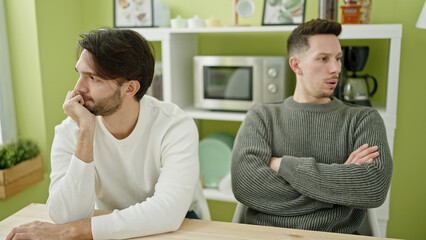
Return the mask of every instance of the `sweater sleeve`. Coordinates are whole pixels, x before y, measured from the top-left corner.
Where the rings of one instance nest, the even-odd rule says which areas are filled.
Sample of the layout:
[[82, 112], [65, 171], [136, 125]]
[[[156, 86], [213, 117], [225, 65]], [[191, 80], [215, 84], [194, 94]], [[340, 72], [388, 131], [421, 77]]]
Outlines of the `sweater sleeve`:
[[370, 111], [367, 115], [360, 120], [353, 137], [354, 145], [352, 152], [362, 145], [367, 143], [371, 146], [377, 145], [379, 150], [379, 156], [371, 163], [366, 163], [359, 165], [351, 164], [347, 165], [341, 164], [327, 164], [317, 163], [315, 159], [310, 157], [300, 158], [289, 156], [283, 156], [278, 174], [283, 178], [297, 191], [306, 196], [320, 201], [347, 206], [355, 208], [372, 208], [380, 206], [385, 200], [390, 184], [393, 166], [390, 152], [387, 140], [385, 127], [383, 121], [377, 111]]
[[49, 188], [49, 197], [47, 201], [47, 206], [48, 212], [52, 220], [56, 223], [61, 224], [78, 220], [89, 218], [93, 216], [95, 200], [95, 174], [94, 163], [85, 163], [73, 155], [76, 144], [76, 136], [77, 126], [75, 126], [75, 131], [72, 130], [74, 126], [69, 118], [55, 128], [55, 135], [52, 146], [51, 153], [51, 182]]
[[120, 239], [145, 236], [167, 232], [176, 231], [180, 226], [192, 202], [199, 179], [198, 144], [198, 132], [192, 119], [188, 117], [181, 121], [171, 126], [163, 137], [161, 147], [161, 160], [162, 164], [158, 181], [155, 186], [155, 192], [153, 196], [148, 198], [144, 201], [133, 205], [121, 210], [114, 210], [111, 214], [93, 217], [91, 220], [92, 228], [92, 234], [94, 239]]
[[310, 213], [323, 208], [331, 208], [332, 204], [319, 201], [302, 194], [292, 186], [285, 179], [278, 175], [268, 166], [271, 155], [271, 130], [269, 127], [262, 108], [256, 105], [248, 113], [237, 135], [233, 151], [231, 171], [233, 192], [237, 200], [245, 205], [258, 211], [274, 215], [286, 216], [290, 216]]

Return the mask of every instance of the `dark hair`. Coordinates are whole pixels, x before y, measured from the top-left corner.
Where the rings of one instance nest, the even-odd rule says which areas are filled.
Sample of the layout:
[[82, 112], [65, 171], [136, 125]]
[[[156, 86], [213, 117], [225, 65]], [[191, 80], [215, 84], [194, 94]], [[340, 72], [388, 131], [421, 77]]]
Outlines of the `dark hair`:
[[91, 53], [92, 59], [93, 69], [98, 76], [104, 79], [116, 79], [118, 84], [122, 85], [125, 81], [136, 80], [140, 83], [140, 88], [135, 95], [137, 101], [141, 99], [151, 84], [154, 72], [155, 60], [153, 54], [153, 49], [150, 43], [138, 33], [132, 30], [122, 29], [103, 28], [91, 31], [80, 35], [82, 39], [78, 41], [78, 51], [80, 55], [84, 48]]
[[321, 34], [333, 34], [337, 36], [341, 33], [341, 24], [334, 21], [323, 19], [315, 19], [302, 24], [295, 28], [292, 32], [287, 40], [287, 52], [289, 57], [293, 56], [297, 52], [301, 50], [305, 50], [309, 49], [309, 44], [308, 40], [310, 36]]

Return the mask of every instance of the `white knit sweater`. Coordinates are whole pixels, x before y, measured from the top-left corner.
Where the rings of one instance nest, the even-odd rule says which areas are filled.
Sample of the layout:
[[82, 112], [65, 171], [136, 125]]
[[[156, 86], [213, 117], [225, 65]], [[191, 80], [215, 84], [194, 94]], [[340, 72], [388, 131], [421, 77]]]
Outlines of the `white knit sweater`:
[[[139, 118], [134, 130], [126, 139], [118, 140], [108, 131], [102, 122], [101, 117], [97, 117], [96, 128], [94, 138], [94, 161], [88, 164], [78, 159], [74, 154], [78, 136], [78, 125], [69, 117], [55, 128], [55, 135], [51, 152], [51, 183], [49, 189], [49, 198], [47, 204], [49, 215], [55, 223], [64, 223], [84, 219], [91, 218], [93, 239], [118, 239], [155, 234], [177, 230], [182, 222], [192, 202], [199, 179], [198, 144], [198, 132], [193, 120], [174, 104], [161, 102], [149, 96], [145, 96], [141, 99]], [[111, 214], [93, 217], [94, 209], [115, 210]]]

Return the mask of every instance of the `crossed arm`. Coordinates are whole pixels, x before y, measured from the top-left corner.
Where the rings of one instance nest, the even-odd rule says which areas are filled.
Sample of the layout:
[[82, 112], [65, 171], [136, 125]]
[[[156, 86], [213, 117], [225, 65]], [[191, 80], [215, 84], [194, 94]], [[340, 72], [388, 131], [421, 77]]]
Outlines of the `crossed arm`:
[[[284, 155], [280, 157], [273, 155], [273, 141], [269, 123], [262, 111], [258, 110], [249, 112], [238, 134], [234, 148], [232, 166], [232, 181], [234, 194], [239, 201], [253, 209], [272, 215], [291, 216], [295, 214], [307, 214], [323, 208], [331, 208], [335, 204], [356, 208], [370, 208], [380, 206], [385, 199], [390, 182], [392, 163], [389, 149], [387, 145], [384, 125], [377, 112], [373, 112], [363, 120], [356, 131], [353, 143], [354, 149], [347, 156], [345, 160], [329, 159], [333, 163], [329, 164], [319, 162], [313, 157], [300, 157]], [[372, 124], [379, 129], [371, 130]], [[300, 148], [310, 148], [309, 144]], [[301, 140], [297, 135], [293, 139]], [[364, 144], [368, 142], [371, 146]], [[328, 154], [331, 159], [332, 154]]]
[[[346, 165], [351, 164], [362, 165], [360, 164], [367, 163], [372, 163], [379, 155], [378, 147], [376, 146], [369, 146], [367, 143], [361, 146], [353, 152], [351, 154], [344, 164]], [[282, 159], [281, 157], [271, 157], [269, 163], [269, 167], [277, 173], [278, 173]]]

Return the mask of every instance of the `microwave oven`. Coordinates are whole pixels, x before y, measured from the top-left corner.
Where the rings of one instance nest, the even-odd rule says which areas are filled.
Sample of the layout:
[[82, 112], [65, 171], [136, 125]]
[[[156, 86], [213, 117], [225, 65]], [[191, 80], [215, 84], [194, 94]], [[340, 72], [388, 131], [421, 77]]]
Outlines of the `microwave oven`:
[[269, 103], [280, 102], [284, 100], [285, 88], [285, 57], [279, 56], [194, 56], [194, 104], [196, 108], [214, 110], [246, 111], [256, 103]]

